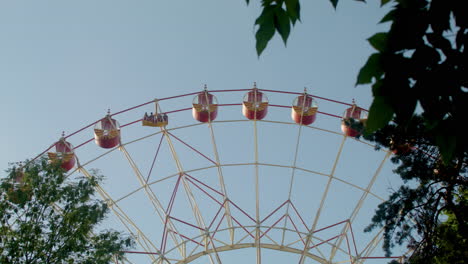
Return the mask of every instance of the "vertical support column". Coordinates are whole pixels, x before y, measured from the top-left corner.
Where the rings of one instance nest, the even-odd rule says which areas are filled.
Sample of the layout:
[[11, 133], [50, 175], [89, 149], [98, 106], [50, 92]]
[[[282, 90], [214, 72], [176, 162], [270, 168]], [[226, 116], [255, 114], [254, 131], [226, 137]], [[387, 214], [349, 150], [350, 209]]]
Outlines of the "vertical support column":
[[[257, 252], [256, 256], [256, 260], [257, 264], [261, 264], [261, 249], [260, 242], [261, 244], [260, 231], [260, 203], [259, 198], [260, 200], [259, 193], [259, 168], [258, 161], [259, 163], [258, 156], [258, 139], [257, 122], [256, 118], [254, 120], [254, 148], [255, 170], [255, 183], [256, 205], [256, 231], [255, 236], [256, 252]], [[255, 117], [257, 116], [255, 112]]]
[[[294, 180], [296, 169], [297, 160], [300, 142], [301, 135], [302, 129], [303, 126], [301, 121], [301, 124], [299, 124], [298, 136], [297, 136], [295, 153], [293, 162], [292, 166], [292, 170], [290, 184], [288, 194], [288, 199], [286, 200], [290, 201], [291, 199]], [[282, 236], [281, 245], [284, 245], [287, 221], [287, 217], [285, 217], [283, 228]], [[289, 213], [290, 203], [287, 204], [286, 212], [286, 216], [289, 216]]]
[[[221, 168], [219, 155], [218, 153], [216, 141], [213, 126], [211, 120], [207, 123], [210, 129], [211, 137], [215, 158], [218, 174], [218, 176], [221, 188], [221, 191], [224, 197], [224, 201], [228, 201], [228, 197], [226, 188], [224, 180], [222, 168]], [[229, 228], [231, 244], [234, 244], [234, 239], [235, 239], [234, 235], [235, 233], [233, 228], [232, 219], [231, 215], [229, 202], [224, 202], [224, 207], [226, 216], [226, 220]]]

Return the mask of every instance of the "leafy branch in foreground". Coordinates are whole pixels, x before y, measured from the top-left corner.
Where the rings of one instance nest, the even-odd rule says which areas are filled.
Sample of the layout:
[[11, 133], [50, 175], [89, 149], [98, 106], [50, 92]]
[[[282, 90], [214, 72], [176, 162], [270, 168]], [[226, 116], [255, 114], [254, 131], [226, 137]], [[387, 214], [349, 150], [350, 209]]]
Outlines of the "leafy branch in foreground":
[[[395, 171], [406, 182], [380, 205], [369, 229], [385, 226], [384, 248], [388, 252], [395, 244], [406, 244], [414, 250], [410, 263], [467, 263], [468, 259], [467, 200], [467, 165], [468, 139], [464, 127], [468, 113], [468, 18], [464, 1], [450, 0], [381, 0], [381, 5], [392, 5], [391, 10], [381, 19], [380, 23], [390, 23], [390, 31], [377, 33], [368, 39], [368, 43], [376, 50], [358, 73], [356, 85], [371, 85], [374, 98], [365, 127], [367, 139], [375, 142], [381, 146], [390, 148], [396, 155], [392, 160], [399, 166]], [[277, 0], [262, 0], [263, 11], [255, 23], [258, 27], [256, 38], [257, 53], [259, 57], [277, 31], [286, 43], [291, 27], [301, 16], [300, 9], [288, 8], [292, 3], [299, 8], [299, 1]], [[289, 13], [289, 19], [279, 19], [276, 13]], [[339, 0], [329, 0], [336, 9]], [[421, 116], [414, 116], [418, 104]]]
[[[291, 30], [291, 26], [294, 26], [297, 21], [300, 21], [300, 5], [299, 0], [263, 0], [262, 2], [263, 10], [259, 17], [256, 19], [255, 23], [258, 27], [255, 37], [256, 37], [256, 50], [259, 57], [266, 47], [268, 43], [273, 37], [276, 31], [280, 35], [285, 45], [289, 36]], [[245, 1], [249, 4], [249, 0]]]
[[[356, 85], [371, 85], [374, 99], [370, 109], [366, 130], [372, 132], [384, 127], [395, 118], [400, 119], [399, 126], [404, 127], [410, 122], [418, 104], [422, 107], [422, 112], [426, 127], [436, 138], [435, 144], [439, 149], [443, 161], [448, 162], [468, 149], [468, 141], [463, 130], [458, 127], [464, 123], [468, 112], [468, 17], [464, 1], [458, 0], [381, 0], [381, 5], [392, 5], [391, 10], [381, 19], [380, 23], [390, 23], [390, 30], [386, 32], [379, 32], [369, 38], [368, 42], [377, 51], [370, 55], [365, 65], [361, 68], [357, 77]], [[259, 57], [277, 31], [286, 45], [291, 29], [301, 17], [300, 0], [262, 0], [262, 12], [254, 23], [257, 27], [256, 38], [256, 49]], [[339, 0], [329, 0], [335, 9]]]
[[75, 181], [67, 180], [64, 172], [57, 163], [49, 164], [45, 158], [38, 161], [31, 162], [20, 170], [14, 166], [8, 170], [8, 176], [0, 180], [0, 263], [25, 263], [29, 264], [40, 263], [108, 263], [114, 259], [123, 259], [123, 250], [133, 246], [133, 240], [116, 231], [107, 230], [96, 233], [96, 228], [105, 217], [108, 210], [106, 204], [93, 198], [94, 188], [98, 182], [102, 180], [102, 176], [95, 175], [90, 178], [81, 177]]

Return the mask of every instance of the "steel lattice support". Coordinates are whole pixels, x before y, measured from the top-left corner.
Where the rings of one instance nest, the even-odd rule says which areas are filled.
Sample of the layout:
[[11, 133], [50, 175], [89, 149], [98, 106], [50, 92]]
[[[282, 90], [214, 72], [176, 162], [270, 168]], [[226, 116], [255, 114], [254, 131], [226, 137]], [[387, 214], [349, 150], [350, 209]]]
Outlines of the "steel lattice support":
[[[102, 186], [97, 186], [96, 190], [120, 222], [136, 240], [139, 246], [138, 250], [127, 251], [128, 254], [146, 255], [151, 262], [160, 264], [189, 263], [204, 256], [213, 264], [223, 263], [219, 252], [249, 248], [255, 249], [256, 264], [261, 264], [263, 248], [298, 254], [300, 264], [308, 258], [320, 263], [363, 263], [370, 259], [380, 259], [372, 254], [382, 239], [382, 230], [376, 234], [363, 249], [358, 250], [352, 226], [364, 203], [371, 196], [382, 201], [383, 199], [372, 191], [374, 184], [391, 153], [387, 153], [376, 170], [372, 171], [366, 186], [360, 186], [351, 181], [336, 176], [335, 172], [347, 140], [355, 140], [337, 132], [314, 126], [280, 120], [257, 120], [255, 111], [255, 118], [250, 120], [212, 120], [210, 114], [207, 122], [190, 124], [174, 127], [161, 127], [160, 131], [154, 131], [122, 143], [118, 147], [107, 150], [79, 166], [75, 171], [91, 177], [86, 168], [113, 152], [120, 149], [140, 186], [127, 191], [120, 197], [111, 197]], [[318, 132], [342, 137], [331, 167], [322, 172], [318, 169], [298, 166], [299, 151], [302, 145], [301, 138], [311, 130]], [[259, 144], [260, 130], [262, 124], [294, 127], [298, 134], [292, 135], [295, 145], [292, 162], [287, 164], [260, 162], [261, 153]], [[253, 125], [248, 135], [253, 141], [253, 147], [245, 150], [253, 152], [254, 159], [243, 163], [227, 163], [219, 154], [220, 149], [218, 124], [224, 123]], [[335, 182], [340, 182], [358, 192], [362, 193], [358, 202], [352, 205], [353, 210], [346, 220], [323, 227], [318, 224], [323, 222], [324, 210], [331, 196], [331, 187]], [[302, 216], [308, 216], [299, 210], [293, 202], [293, 186], [297, 186], [300, 173], [325, 178], [326, 182], [317, 210], [310, 221]], [[155, 226], [162, 234], [156, 241], [152, 239], [126, 214], [120, 203], [139, 193], [144, 193], [158, 217], [161, 224]], [[273, 206], [271, 212], [264, 212], [265, 204], [261, 203], [260, 198], [266, 185], [260, 177], [261, 167], [290, 169], [287, 174], [288, 183], [285, 187], [284, 200]], [[235, 201], [235, 190], [226, 184], [225, 176], [229, 177], [228, 168], [244, 167], [251, 168], [253, 184], [249, 185], [250, 191], [255, 194], [255, 213], [241, 207], [242, 201]], [[160, 136], [159, 144], [155, 147], [149, 172], [142, 174], [137, 162], [127, 149], [127, 145]], [[197, 149], [177, 136], [177, 131], [207, 125], [212, 151], [211, 156]], [[161, 149], [167, 150], [175, 164], [176, 172], [156, 179], [151, 175]], [[192, 152], [210, 162], [208, 166], [185, 170], [176, 147], [178, 141]], [[187, 200], [186, 207], [191, 216], [176, 217], [176, 199], [183, 195]], [[218, 187], [212, 186], [199, 177], [195, 177], [195, 172], [206, 173], [209, 169], [217, 169], [211, 176], [217, 178]], [[168, 204], [163, 203], [164, 197], [152, 187], [167, 186], [172, 191]], [[210, 209], [215, 213], [213, 217], [204, 215], [201, 208], [206, 201], [215, 205]], [[156, 102], [152, 101], [117, 112], [110, 116], [116, 116]], [[199, 93], [190, 93], [182, 95], [158, 99], [157, 102], [187, 97]], [[295, 96], [303, 93], [266, 90], [261, 91]], [[172, 109], [165, 114], [181, 113], [193, 109], [188, 108]], [[351, 106], [345, 103], [321, 97], [313, 97], [327, 102]], [[220, 90], [209, 91], [213, 93], [251, 91], [246, 89], [224, 91]], [[291, 109], [291, 105], [268, 104], [279, 109]], [[321, 115], [333, 118], [341, 118], [334, 113], [317, 112]], [[91, 127], [93, 123], [65, 137], [66, 139]], [[242, 106], [238, 103], [217, 104], [218, 107]], [[121, 129], [139, 123], [142, 119], [123, 124]], [[89, 139], [75, 148], [80, 148], [93, 140]], [[373, 149], [371, 144], [357, 140]]]

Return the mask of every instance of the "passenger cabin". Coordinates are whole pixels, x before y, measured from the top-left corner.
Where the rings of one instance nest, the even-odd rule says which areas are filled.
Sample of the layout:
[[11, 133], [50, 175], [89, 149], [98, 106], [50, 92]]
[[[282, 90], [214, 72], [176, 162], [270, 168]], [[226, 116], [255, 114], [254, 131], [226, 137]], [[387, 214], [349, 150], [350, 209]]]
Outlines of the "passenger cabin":
[[415, 149], [415, 148], [411, 142], [405, 141], [402, 142], [401, 140], [392, 139], [390, 142], [390, 150], [396, 155], [403, 155], [407, 154]]
[[108, 115], [96, 123], [94, 130], [94, 135], [96, 144], [101, 147], [106, 149], [115, 147], [120, 144], [120, 127], [119, 122], [112, 118], [108, 112]]
[[73, 146], [62, 137], [61, 139], [54, 144], [53, 148], [56, 152], [48, 152], [48, 157], [50, 162], [52, 163], [59, 162], [61, 167], [66, 171], [70, 170], [75, 166], [76, 160], [73, 148]]
[[243, 103], [242, 112], [245, 117], [251, 120], [259, 120], [263, 119], [267, 115], [268, 109], [268, 99], [266, 95], [258, 90], [255, 83], [253, 89], [246, 94], [243, 99]]
[[168, 125], [168, 118], [167, 114], [163, 113], [157, 113], [153, 114], [152, 111], [149, 115], [145, 112], [144, 116], [142, 120], [142, 125], [144, 126], [159, 127], [163, 127]]
[[367, 111], [357, 106], [353, 100], [353, 105], [344, 112], [343, 118], [341, 124], [341, 129], [345, 135], [349, 136], [350, 137], [357, 137], [361, 134], [362, 130], [367, 118]]
[[297, 124], [308, 125], [312, 124], [316, 119], [317, 114], [318, 106], [315, 100], [311, 96], [304, 92], [304, 94], [299, 96], [294, 99], [292, 109], [291, 117]]
[[22, 168], [22, 164], [20, 161], [18, 168], [14, 168], [13, 179], [13, 183], [16, 184], [23, 184], [24, 182], [24, 173]]
[[192, 110], [193, 118], [199, 121], [204, 123], [206, 122], [210, 122], [216, 119], [218, 111], [218, 103], [216, 97], [208, 92], [205, 87], [204, 91], [199, 93], [194, 97]]

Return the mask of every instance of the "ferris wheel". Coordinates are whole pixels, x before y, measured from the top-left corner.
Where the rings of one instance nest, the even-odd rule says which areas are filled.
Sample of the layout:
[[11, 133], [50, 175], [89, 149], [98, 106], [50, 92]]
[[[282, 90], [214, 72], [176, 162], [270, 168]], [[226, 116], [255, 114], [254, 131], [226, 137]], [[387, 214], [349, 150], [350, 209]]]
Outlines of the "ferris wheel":
[[293, 92], [259, 89], [255, 85], [250, 89], [226, 90], [204, 90], [197, 92], [152, 100], [118, 112], [108, 112], [104, 117], [68, 135], [64, 135], [41, 154], [47, 153], [50, 160], [60, 160], [70, 177], [77, 175], [91, 176], [97, 168], [107, 179], [96, 189], [112, 212], [105, 225], [115, 229], [124, 229], [136, 240], [136, 248], [127, 252], [125, 263], [258, 263], [385, 263], [389, 260], [379, 252], [383, 229], [368, 233], [363, 232], [378, 204], [383, 201], [385, 182], [379, 184], [379, 176], [389, 168], [388, 161], [393, 152], [386, 150], [376, 151], [373, 145], [355, 138], [361, 134], [351, 123], [364, 124], [367, 111], [353, 103], [346, 103], [302, 92]]

